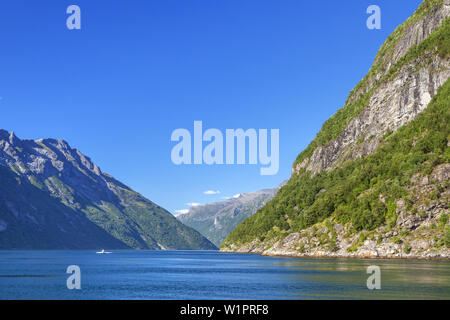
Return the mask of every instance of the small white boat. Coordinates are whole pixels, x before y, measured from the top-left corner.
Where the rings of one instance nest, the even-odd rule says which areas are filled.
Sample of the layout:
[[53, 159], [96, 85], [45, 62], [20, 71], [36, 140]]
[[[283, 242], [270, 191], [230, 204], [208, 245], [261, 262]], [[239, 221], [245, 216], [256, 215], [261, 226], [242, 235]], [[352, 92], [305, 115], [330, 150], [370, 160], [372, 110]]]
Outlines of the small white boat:
[[103, 249], [100, 251], [95, 253], [100, 254], [109, 254], [112, 252], [107, 252]]

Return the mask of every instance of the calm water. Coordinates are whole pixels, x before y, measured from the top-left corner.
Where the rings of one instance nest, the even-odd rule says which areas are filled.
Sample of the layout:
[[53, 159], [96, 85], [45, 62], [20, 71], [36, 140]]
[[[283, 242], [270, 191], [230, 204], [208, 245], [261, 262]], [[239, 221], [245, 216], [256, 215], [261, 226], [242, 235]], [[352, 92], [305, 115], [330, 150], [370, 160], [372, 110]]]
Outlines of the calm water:
[[[111, 254], [98, 255], [91, 251], [0, 251], [0, 299], [361, 299], [450, 299], [450, 261], [415, 261], [276, 258], [253, 255], [231, 254], [212, 251], [115, 251]], [[66, 286], [66, 268], [70, 265], [78, 265], [81, 269], [81, 290], [68, 290]], [[366, 268], [370, 265], [378, 265], [381, 269], [381, 290], [369, 291], [366, 286], [367, 275]]]

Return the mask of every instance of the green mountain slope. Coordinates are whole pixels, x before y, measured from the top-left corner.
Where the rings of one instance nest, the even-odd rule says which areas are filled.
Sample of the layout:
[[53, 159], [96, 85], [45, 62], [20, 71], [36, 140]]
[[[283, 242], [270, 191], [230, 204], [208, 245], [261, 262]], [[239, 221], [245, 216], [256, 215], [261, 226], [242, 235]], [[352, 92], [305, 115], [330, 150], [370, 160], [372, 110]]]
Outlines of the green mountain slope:
[[180, 223], [173, 215], [100, 170], [90, 159], [77, 150], [71, 148], [65, 141], [52, 139], [38, 140], [21, 140], [12, 133], [0, 129], [0, 249], [96, 249], [100, 248], [173, 249], [216, 249], [214, 245], [196, 231]]
[[[269, 203], [231, 232], [222, 245], [222, 251], [256, 252], [265, 254], [346, 256], [350, 255], [398, 257], [402, 256], [431, 257], [450, 257], [448, 217], [450, 167], [449, 162], [450, 84], [448, 80], [450, 73], [450, 26], [448, 1], [424, 1], [416, 13], [395, 31], [381, 48], [369, 73], [352, 91], [344, 107], [326, 122], [313, 142], [299, 156], [294, 164], [292, 177]], [[421, 38], [417, 30], [422, 30]]]

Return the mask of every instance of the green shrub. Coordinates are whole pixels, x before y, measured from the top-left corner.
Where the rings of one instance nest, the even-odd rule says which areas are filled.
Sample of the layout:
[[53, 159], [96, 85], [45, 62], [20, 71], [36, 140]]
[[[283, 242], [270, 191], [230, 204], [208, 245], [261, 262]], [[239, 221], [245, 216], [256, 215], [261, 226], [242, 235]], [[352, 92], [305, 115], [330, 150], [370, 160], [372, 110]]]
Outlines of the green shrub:
[[401, 244], [403, 242], [398, 236], [394, 236], [392, 239], [392, 241], [396, 244]]
[[449, 219], [449, 216], [446, 212], [445, 214], [442, 214], [439, 219], [439, 224], [440, 226], [444, 226], [448, 223]]
[[407, 254], [409, 254], [411, 252], [412, 248], [408, 242], [405, 242], [403, 248], [403, 252]]
[[445, 230], [444, 239], [444, 243], [447, 248], [450, 248], [450, 226], [447, 226]]

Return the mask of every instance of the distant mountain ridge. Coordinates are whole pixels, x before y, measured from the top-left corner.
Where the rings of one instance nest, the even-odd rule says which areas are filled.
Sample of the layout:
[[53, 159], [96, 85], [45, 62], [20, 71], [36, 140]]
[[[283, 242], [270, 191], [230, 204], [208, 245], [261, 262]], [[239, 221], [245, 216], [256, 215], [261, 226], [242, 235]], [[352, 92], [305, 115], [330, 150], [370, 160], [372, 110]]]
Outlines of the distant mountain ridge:
[[98, 248], [121, 249], [127, 248], [144, 249], [217, 249], [214, 245], [196, 231], [184, 225], [163, 208], [155, 204], [104, 172], [86, 156], [76, 149], [72, 149], [66, 141], [57, 139], [21, 140], [12, 132], [0, 129], [0, 249], [91, 249]]
[[249, 217], [274, 197], [279, 187], [272, 189], [266, 189], [254, 192], [244, 193], [238, 195], [234, 197], [221, 202], [209, 203], [191, 207], [188, 213], [178, 215], [177, 218], [185, 224], [193, 228], [198, 231], [217, 246], [219, 246], [228, 234], [230, 232], [245, 219]]

